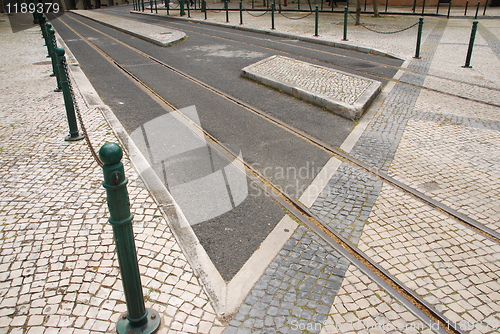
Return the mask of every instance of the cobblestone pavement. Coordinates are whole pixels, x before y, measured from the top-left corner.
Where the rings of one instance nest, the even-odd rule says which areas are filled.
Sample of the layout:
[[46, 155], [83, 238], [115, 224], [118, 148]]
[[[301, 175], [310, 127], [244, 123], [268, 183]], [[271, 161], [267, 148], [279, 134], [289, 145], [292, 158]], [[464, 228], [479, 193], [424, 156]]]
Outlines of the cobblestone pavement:
[[[62, 94], [53, 92], [56, 86], [54, 78], [49, 77], [52, 67], [45, 57], [47, 52], [42, 42], [40, 30], [35, 27], [13, 34], [3, 15], [0, 24], [0, 38], [3, 49], [0, 61], [1, 122], [0, 127], [1, 144], [0, 211], [0, 333], [110, 333], [115, 331], [116, 321], [126, 309], [114, 248], [112, 229], [107, 221], [108, 215], [105, 194], [101, 185], [102, 171], [92, 158], [84, 142], [67, 142], [63, 140], [68, 131]], [[217, 319], [209, 301], [171, 232], [160, 210], [143, 185], [127, 158], [125, 158], [126, 173], [129, 179], [129, 194], [135, 221], [134, 228], [146, 305], [160, 312], [164, 326], [160, 332], [186, 332], [195, 333], [220, 332], [223, 327]], [[87, 109], [84, 117], [91, 137], [97, 147], [106, 141], [118, 141], [99, 109]], [[80, 98], [79, 105], [86, 105]]]
[[[37, 26], [13, 34], [5, 17], [0, 15], [0, 38], [3, 48], [0, 60], [1, 124], [0, 216], [0, 333], [84, 333], [113, 332], [116, 321], [125, 308], [101, 179], [101, 172], [84, 143], [62, 141], [67, 132], [62, 95], [52, 92], [55, 84]], [[401, 83], [388, 87], [379, 101], [369, 112], [371, 118], [351, 154], [497, 231], [500, 219], [499, 202], [500, 159], [499, 110], [500, 69], [498, 20], [481, 20], [471, 69], [462, 68], [464, 57], [449, 57], [465, 49], [470, 20], [426, 19], [421, 59], [410, 60], [413, 55], [413, 41], [407, 31], [391, 40], [384, 35], [371, 35], [360, 43], [355, 32], [349, 42], [394, 53], [408, 60], [400, 75], [401, 81], [433, 88], [429, 91]], [[168, 226], [166, 219], [132, 167], [129, 159], [125, 158], [142, 281], [147, 306], [156, 309], [162, 316], [161, 333], [320, 333], [430, 333], [431, 329], [303, 226], [299, 226], [257, 283], [234, 316], [218, 320], [207, 296]], [[329, 224], [447, 316], [452, 321], [459, 321], [469, 333], [498, 333], [500, 329], [500, 246], [456, 222], [451, 218], [359, 169], [342, 163], [311, 208]], [[85, 119], [95, 145], [118, 140], [99, 109], [89, 109]], [[299, 24], [285, 29], [298, 35], [305, 34]], [[399, 29], [407, 24], [406, 20], [396, 19]], [[262, 17], [249, 24], [262, 25]]]

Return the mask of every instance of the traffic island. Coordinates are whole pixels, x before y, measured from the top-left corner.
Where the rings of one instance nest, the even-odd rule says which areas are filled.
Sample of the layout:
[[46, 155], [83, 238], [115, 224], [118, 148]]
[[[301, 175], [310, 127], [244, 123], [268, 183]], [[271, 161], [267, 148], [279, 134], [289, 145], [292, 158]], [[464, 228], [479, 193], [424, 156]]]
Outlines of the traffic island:
[[344, 72], [282, 56], [274, 55], [242, 69], [242, 76], [284, 92], [293, 96], [327, 109], [347, 119], [356, 120], [361, 117], [381, 90], [381, 83], [377, 81]]

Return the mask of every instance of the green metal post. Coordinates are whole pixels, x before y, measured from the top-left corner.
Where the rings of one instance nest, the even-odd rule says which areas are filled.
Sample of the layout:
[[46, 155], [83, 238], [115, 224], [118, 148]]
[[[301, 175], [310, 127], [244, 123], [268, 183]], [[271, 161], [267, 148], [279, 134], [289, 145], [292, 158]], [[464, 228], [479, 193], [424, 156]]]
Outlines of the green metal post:
[[71, 92], [70, 86], [69, 79], [66, 72], [65, 63], [65, 49], [57, 47], [54, 51], [57, 57], [57, 73], [59, 76], [64, 99], [66, 112], [69, 128], [69, 136], [65, 137], [65, 141], [76, 141], [85, 138], [79, 134], [76, 118], [73, 98]]
[[420, 59], [420, 51], [421, 43], [422, 31], [424, 19], [422, 16], [420, 19], [419, 17], [418, 30], [417, 39], [416, 50], [414, 58], [419, 59]]
[[347, 5], [344, 9], [344, 22], [343, 39], [341, 40], [346, 41], [347, 41], [347, 33], [348, 15], [348, 9]]
[[184, 0], [180, 0], [180, 16], [184, 16], [185, 14], [184, 4]]
[[468, 6], [468, 0], [466, 0], [465, 8], [464, 12], [464, 16], [468, 15], [467, 14]]
[[315, 10], [315, 35], [313, 36], [319, 36], [318, 31], [319, 12], [319, 8], [318, 5], [316, 5]]
[[51, 56], [50, 52], [49, 47], [51, 40], [50, 41], [49, 31], [52, 27], [52, 25], [48, 22], [44, 24], [45, 30], [44, 28], [45, 33], [44, 36], [45, 42], [45, 46], [47, 46], [48, 52], [47, 58], [51, 57]]
[[228, 1], [226, 0], [224, 2], [224, 6], [226, 18], [226, 23], [230, 22], [229, 21], [228, 5]]
[[475, 39], [477, 29], [478, 21], [473, 21], [473, 25], [472, 28], [471, 33], [468, 50], [467, 54], [466, 59], [465, 65], [462, 67], [467, 68], [471, 68], [470, 63], [472, 53]]
[[125, 176], [124, 169], [121, 159], [123, 155], [121, 147], [115, 143], [106, 143], [99, 149], [99, 156], [102, 162], [104, 180], [102, 184], [106, 190], [108, 207], [110, 215], [108, 222], [112, 225], [118, 260], [127, 308], [127, 312], [117, 321], [117, 330], [118, 334], [133, 333], [155, 333], [160, 324], [160, 317], [157, 311], [145, 308], [144, 298], [143, 294], [132, 226], [133, 215], [131, 215], [127, 185], [128, 181]]
[[274, 30], [275, 30], [275, 6], [274, 1], [271, 5], [271, 13], [272, 25], [271, 29]]
[[153, 13], [153, 0], [151, 0], [149, 1], [150, 5], [150, 13]]
[[55, 53], [55, 48], [57, 48], [57, 45], [55, 37], [55, 32], [52, 28], [48, 31], [49, 37], [49, 43], [48, 47], [49, 49], [49, 53], [51, 56], [51, 60], [53, 72], [50, 76], [54, 76], [56, 77], [57, 87], [54, 91], [58, 92], [62, 91], [62, 89], [60, 81], [60, 77], [58, 74], [57, 57]]
[[477, 19], [478, 14], [480, 6], [480, 1], [478, 1], [477, 5], [474, 19]]
[[39, 19], [39, 22], [40, 28], [42, 32], [42, 36], [45, 42], [46, 40], [46, 31], [45, 29], [46, 17], [42, 14]]
[[186, 3], [187, 10], [188, 14], [188, 18], [191, 18], [190, 11], [190, 0], [188, 0]]
[[169, 3], [170, 5], [170, 0], [165, 0], [166, 9], [167, 13], [167, 15], [170, 15], [169, 10], [170, 10]]
[[241, 0], [239, 3], [240, 20], [240, 25], [243, 25], [243, 5]]
[[450, 0], [449, 3], [447, 15], [447, 19], [448, 18], [450, 17], [450, 13], [452, 4], [452, 1]]
[[203, 0], [204, 15], [204, 19], [207, 20], [207, 9], [206, 0]]
[[486, 15], [486, 11], [488, 3], [488, 0], [486, 0], [485, 3], [483, 13], [482, 15], [485, 16]]
[[157, 14], [158, 13], [157, 0], [154, 0], [155, 6], [155, 13]]
[[425, 10], [425, 6], [426, 2], [427, 1], [423, 0], [422, 13], [420, 14], [424, 15]]

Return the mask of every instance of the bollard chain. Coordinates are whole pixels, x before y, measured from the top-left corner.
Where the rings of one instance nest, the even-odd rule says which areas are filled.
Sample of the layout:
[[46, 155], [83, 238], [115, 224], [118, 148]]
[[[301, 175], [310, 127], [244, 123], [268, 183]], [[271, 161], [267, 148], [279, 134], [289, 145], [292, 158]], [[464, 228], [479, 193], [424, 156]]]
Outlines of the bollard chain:
[[313, 11], [312, 11], [307, 14], [301, 17], [295, 18], [287, 16], [281, 12], [279, 14], [284, 17], [291, 20], [298, 20], [303, 19], [308, 17], [314, 13]]
[[352, 18], [355, 20], [356, 24], [360, 25], [364, 28], [373, 32], [383, 34], [394, 34], [402, 32], [412, 28], [415, 26], [417, 26], [419, 23], [420, 22], [416, 22], [416, 23], [405, 28], [394, 31], [386, 31], [388, 32], [380, 31], [376, 30], [369, 27], [363, 24], [359, 21], [357, 21], [355, 17], [351, 14], [349, 14], [351, 17]]
[[99, 157], [98, 153], [95, 150], [91, 142], [86, 128], [83, 119], [81, 112], [78, 105], [72, 84], [70, 79], [70, 75], [67, 62], [65, 56], [62, 61], [65, 72], [68, 79], [68, 83], [70, 92], [73, 99], [75, 111], [79, 122], [80, 126], [82, 132], [88, 147], [94, 159], [98, 165], [102, 167], [103, 163]]

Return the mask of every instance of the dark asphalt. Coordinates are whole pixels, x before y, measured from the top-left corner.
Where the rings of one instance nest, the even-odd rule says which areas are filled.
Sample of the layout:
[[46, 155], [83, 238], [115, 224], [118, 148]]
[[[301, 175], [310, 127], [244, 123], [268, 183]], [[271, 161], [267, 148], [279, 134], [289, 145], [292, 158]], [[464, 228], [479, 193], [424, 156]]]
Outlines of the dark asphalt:
[[[314, 106], [240, 77], [240, 69], [273, 54], [280, 54], [311, 62], [352, 72], [339, 66], [347, 61], [350, 67], [365, 69], [391, 77], [397, 69], [375, 65], [374, 61], [399, 66], [395, 60], [313, 44], [276, 38], [269, 36], [195, 24], [134, 15], [134, 20], [162, 22], [172, 28], [186, 31], [188, 40], [168, 48], [163, 48], [67, 12], [51, 22], [77, 59], [104, 102], [111, 108], [127, 131], [131, 133], [145, 124], [170, 112], [167, 107], [157, 102], [117, 67], [81, 39], [59, 20], [64, 21], [93, 43], [178, 109], [195, 105], [201, 127], [221, 142], [240, 148], [243, 159], [294, 198], [298, 198], [330, 157], [327, 153], [245, 109], [152, 61], [99, 33], [101, 31], [158, 59], [220, 90], [252, 105], [334, 146], [339, 146], [350, 132], [354, 123]], [[233, 210], [193, 226], [196, 235], [225, 280], [230, 280], [284, 215], [283, 210], [248, 180], [249, 196]], [[73, 17], [89, 26], [77, 23]], [[165, 150], [173, 149], [166, 144]]]

